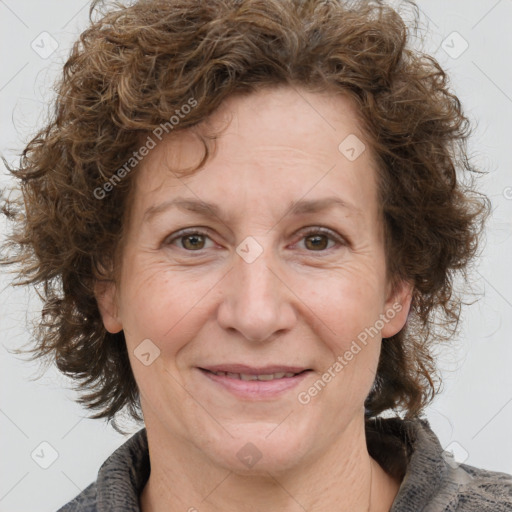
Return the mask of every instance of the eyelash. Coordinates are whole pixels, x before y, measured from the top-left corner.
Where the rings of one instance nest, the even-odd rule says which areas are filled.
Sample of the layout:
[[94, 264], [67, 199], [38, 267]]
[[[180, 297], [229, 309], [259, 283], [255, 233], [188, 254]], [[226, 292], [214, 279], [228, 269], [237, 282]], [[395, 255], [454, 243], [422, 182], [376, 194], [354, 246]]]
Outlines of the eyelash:
[[[321, 227], [311, 227], [306, 229], [302, 233], [302, 237], [300, 240], [312, 235], [324, 235], [330, 240], [336, 242], [341, 246], [347, 245], [347, 242], [330, 229]], [[189, 228], [178, 232], [178, 233], [171, 238], [167, 237], [164, 242], [165, 245], [173, 245], [174, 241], [194, 235], [198, 235], [210, 238], [208, 230], [202, 230], [198, 228]], [[178, 248], [189, 253], [198, 253], [200, 254], [207, 249], [189, 250], [182, 247]], [[312, 253], [326, 253], [335, 247], [331, 247], [330, 249], [326, 249], [315, 251], [306, 251]]]

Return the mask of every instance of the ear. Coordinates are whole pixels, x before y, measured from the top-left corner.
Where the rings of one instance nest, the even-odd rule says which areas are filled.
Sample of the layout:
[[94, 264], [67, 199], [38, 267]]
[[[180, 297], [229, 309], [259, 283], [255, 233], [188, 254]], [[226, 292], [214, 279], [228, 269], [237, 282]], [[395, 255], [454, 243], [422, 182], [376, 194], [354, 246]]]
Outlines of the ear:
[[118, 316], [118, 310], [116, 296], [116, 286], [114, 281], [101, 281], [97, 280], [94, 286], [94, 292], [105, 329], [109, 332], [113, 334], [120, 332], [123, 328], [122, 324]]
[[395, 335], [404, 327], [410, 310], [413, 288], [412, 284], [406, 281], [401, 281], [393, 287], [392, 286], [388, 296], [383, 313], [380, 317], [384, 319], [385, 324], [381, 332], [383, 338], [388, 338]]

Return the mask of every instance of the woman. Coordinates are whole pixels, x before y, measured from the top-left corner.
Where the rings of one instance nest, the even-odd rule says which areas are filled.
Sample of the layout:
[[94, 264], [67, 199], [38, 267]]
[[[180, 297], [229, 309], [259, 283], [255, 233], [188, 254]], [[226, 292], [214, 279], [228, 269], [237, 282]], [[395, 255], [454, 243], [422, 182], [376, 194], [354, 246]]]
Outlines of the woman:
[[447, 86], [445, 73], [433, 59], [407, 48], [407, 27], [392, 8], [364, 3], [349, 6], [339, 1], [141, 1], [110, 12], [84, 32], [65, 66], [55, 117], [25, 149], [19, 169], [11, 169], [23, 190], [24, 208], [6, 207], [16, 227], [9, 246], [19, 251], [4, 263], [19, 263], [26, 283], [44, 283], [45, 303], [35, 355], [54, 358], [60, 370], [78, 380], [87, 406], [111, 421], [125, 406], [145, 427], [103, 464], [96, 481], [61, 511], [241, 511], [480, 511], [512, 510], [512, 476], [458, 464], [447, 458], [421, 412], [436, 394], [438, 381], [431, 347], [454, 334], [461, 304], [451, 285], [474, 257], [488, 202], [473, 189], [463, 186], [459, 175], [475, 172], [464, 149], [469, 130], [460, 105]]

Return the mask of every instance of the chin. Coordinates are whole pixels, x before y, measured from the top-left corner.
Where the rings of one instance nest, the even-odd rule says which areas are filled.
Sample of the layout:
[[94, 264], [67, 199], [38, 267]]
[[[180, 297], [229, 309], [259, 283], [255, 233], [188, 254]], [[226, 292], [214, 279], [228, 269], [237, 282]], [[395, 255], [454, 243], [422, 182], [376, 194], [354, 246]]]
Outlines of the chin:
[[296, 430], [284, 429], [278, 432], [275, 424], [270, 425], [265, 423], [261, 425], [240, 425], [238, 434], [232, 438], [222, 439], [212, 451], [212, 445], [209, 445], [210, 456], [215, 464], [219, 464], [229, 470], [241, 475], [267, 475], [289, 470], [300, 464], [303, 458], [307, 456], [307, 438], [303, 436]]

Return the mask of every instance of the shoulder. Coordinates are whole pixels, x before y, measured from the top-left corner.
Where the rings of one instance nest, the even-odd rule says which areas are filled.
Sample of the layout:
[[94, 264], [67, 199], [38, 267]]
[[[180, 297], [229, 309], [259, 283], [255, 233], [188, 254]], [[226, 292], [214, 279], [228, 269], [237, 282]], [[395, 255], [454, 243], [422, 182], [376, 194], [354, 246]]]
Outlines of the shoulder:
[[468, 476], [466, 484], [460, 486], [458, 490], [458, 501], [456, 511], [459, 512], [467, 511], [490, 512], [512, 512], [512, 476], [505, 473], [486, 470], [463, 464], [461, 464], [458, 469], [465, 472]]
[[512, 475], [478, 468], [465, 464], [460, 464], [455, 461], [452, 454], [443, 449], [438, 439], [426, 419], [403, 420], [399, 418], [377, 419], [367, 425], [367, 438], [374, 443], [368, 446], [370, 453], [388, 473], [392, 474], [401, 480], [401, 485], [390, 512], [408, 512], [419, 509], [423, 512], [512, 512]]
[[149, 477], [150, 467], [146, 432], [143, 428], [117, 449], [103, 464], [100, 469], [96, 480], [71, 501], [58, 510], [58, 512], [96, 512], [100, 510], [123, 510], [123, 512], [140, 512], [138, 501], [139, 496]]
[[[420, 420], [415, 426], [416, 443], [414, 443], [416, 450], [416, 463], [412, 469], [417, 482], [422, 482], [429, 490], [430, 495], [424, 512], [512, 512], [512, 476], [507, 474], [458, 463], [450, 452], [443, 449], [437, 437], [426, 420]], [[424, 475], [429, 474], [433, 477], [436, 472], [435, 479], [431, 480], [436, 483], [429, 486], [425, 481]]]

